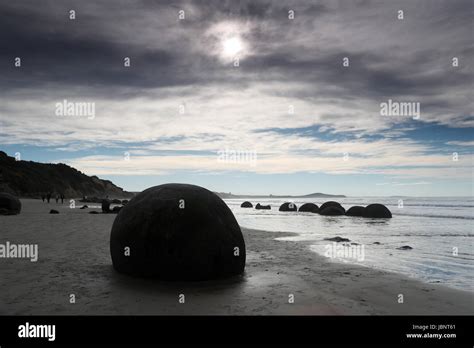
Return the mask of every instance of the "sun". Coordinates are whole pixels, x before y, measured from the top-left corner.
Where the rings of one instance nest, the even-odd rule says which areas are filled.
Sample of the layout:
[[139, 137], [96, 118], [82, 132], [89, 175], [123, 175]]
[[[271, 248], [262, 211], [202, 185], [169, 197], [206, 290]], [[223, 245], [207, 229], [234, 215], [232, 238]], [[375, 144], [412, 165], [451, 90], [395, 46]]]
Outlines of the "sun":
[[230, 62], [238, 60], [242, 60], [251, 55], [252, 46], [250, 41], [251, 37], [251, 28], [249, 24], [235, 21], [223, 21], [221, 22], [215, 23], [206, 30], [203, 36], [202, 46], [207, 54], [217, 57], [222, 63], [227, 64]]
[[244, 45], [242, 41], [239, 37], [233, 37], [225, 39], [222, 42], [222, 55], [225, 57], [230, 58], [234, 58], [236, 57], [243, 51]]

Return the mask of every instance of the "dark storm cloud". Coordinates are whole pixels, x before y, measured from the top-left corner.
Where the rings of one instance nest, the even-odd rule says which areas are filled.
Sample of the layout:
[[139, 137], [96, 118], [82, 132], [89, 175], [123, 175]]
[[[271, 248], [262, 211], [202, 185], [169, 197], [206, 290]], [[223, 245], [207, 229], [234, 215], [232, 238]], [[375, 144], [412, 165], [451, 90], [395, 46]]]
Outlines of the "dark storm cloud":
[[[179, 9], [186, 9], [187, 2], [145, 1], [121, 2], [111, 6], [111, 2], [97, 2], [95, 7], [85, 13], [81, 12], [83, 5], [76, 1], [63, 2], [46, 1], [44, 7], [38, 7], [36, 2], [24, 1], [18, 4], [0, 4], [0, 37], [2, 44], [0, 55], [0, 65], [3, 83], [7, 84], [9, 88], [22, 87], [31, 87], [51, 83], [62, 85], [123, 86], [152, 87], [203, 84], [228, 81], [229, 69], [218, 63], [214, 57], [189, 52], [186, 46], [189, 42], [184, 41], [179, 50], [164, 46], [159, 48], [139, 44], [141, 28], [131, 27], [130, 31], [135, 31], [137, 36], [137, 44], [108, 38], [100, 32], [128, 25], [126, 17], [124, 23], [118, 20], [126, 11], [132, 16], [149, 15], [149, 11], [155, 11], [157, 20], [163, 17], [163, 9], [174, 9], [175, 15]], [[190, 31], [197, 30], [197, 35], [201, 35], [206, 26], [224, 19], [253, 20], [273, 20], [284, 19], [287, 15], [287, 9], [270, 1], [254, 2], [213, 1], [209, 2], [190, 2], [199, 7], [199, 13], [194, 16], [189, 14], [182, 27]], [[310, 5], [305, 8], [306, 15], [314, 12], [315, 16], [324, 12], [325, 7], [321, 5]], [[15, 57], [22, 57], [22, 69], [13, 69], [13, 61]], [[123, 57], [132, 58], [132, 69], [123, 69]], [[69, 9], [76, 9], [77, 21], [69, 21], [68, 16]], [[156, 32], [156, 36], [175, 35], [161, 31]], [[178, 28], [168, 27], [166, 31], [171, 32]], [[232, 82], [238, 84], [240, 79], [236, 77]], [[174, 39], [181, 40], [177, 34]]]
[[[472, 44], [462, 45], [471, 25], [472, 3], [468, 1], [430, 2], [400, 2], [395, 5], [391, 2], [350, 1], [342, 3], [302, 1], [213, 1], [96, 1], [90, 2], [68, 1], [45, 1], [41, 7], [35, 0], [0, 4], [0, 75], [0, 87], [4, 90], [41, 87], [62, 88], [66, 86], [103, 87], [101, 94], [116, 93], [122, 87], [137, 87], [141, 89], [178, 86], [230, 85], [244, 87], [256, 82], [300, 83], [302, 87], [291, 92], [293, 97], [308, 98], [334, 97], [340, 100], [358, 98], [376, 100], [396, 96], [410, 95], [416, 98], [443, 96], [440, 100], [428, 100], [425, 105], [450, 107], [460, 100], [448, 101], [446, 95], [472, 85], [472, 69], [468, 63], [473, 54]], [[207, 52], [201, 39], [210, 25], [227, 20], [236, 20], [253, 25], [247, 38], [254, 52], [242, 62], [238, 75]], [[462, 66], [455, 70], [448, 68], [453, 55], [461, 56]], [[406, 11], [406, 24], [397, 23], [395, 18], [398, 7]], [[424, 47], [424, 41], [439, 35], [438, 47]], [[176, 14], [181, 8], [187, 12], [186, 21], [179, 23]], [[13, 57], [22, 57], [22, 69], [13, 68]], [[297, 17], [295, 22], [288, 22], [288, 9], [294, 9]], [[77, 21], [68, 19], [68, 9], [77, 9]], [[132, 58], [132, 68], [123, 68], [123, 57]], [[350, 57], [350, 69], [342, 68], [342, 57]], [[394, 42], [389, 46], [386, 37]], [[377, 36], [386, 31], [386, 36]]]

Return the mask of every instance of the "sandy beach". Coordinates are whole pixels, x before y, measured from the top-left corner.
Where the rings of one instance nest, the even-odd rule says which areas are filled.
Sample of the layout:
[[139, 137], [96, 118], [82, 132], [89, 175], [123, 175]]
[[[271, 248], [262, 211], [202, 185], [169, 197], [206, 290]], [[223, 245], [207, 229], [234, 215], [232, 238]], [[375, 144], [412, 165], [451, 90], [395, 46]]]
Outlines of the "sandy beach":
[[[109, 248], [110, 230], [116, 214], [88, 214], [92, 209], [70, 209], [68, 205], [45, 204], [38, 200], [22, 199], [23, 208], [21, 215], [0, 217], [1, 228], [0, 243], [38, 244], [38, 262], [32, 262], [28, 259], [0, 258], [0, 315], [216, 315], [389, 315], [408, 314], [429, 315], [474, 314], [474, 293], [452, 289], [436, 284], [427, 284], [395, 274], [358, 266], [333, 262], [310, 251], [308, 243], [274, 240], [289, 234], [243, 229], [247, 251], [245, 275], [224, 280], [188, 283], [133, 278], [113, 271]], [[57, 209], [60, 214], [50, 215], [49, 209]], [[398, 294], [403, 294], [404, 303], [398, 303]], [[70, 303], [70, 294], [75, 294], [75, 303]], [[184, 303], [179, 302], [179, 294], [184, 294]], [[288, 303], [292, 294], [295, 303]]]

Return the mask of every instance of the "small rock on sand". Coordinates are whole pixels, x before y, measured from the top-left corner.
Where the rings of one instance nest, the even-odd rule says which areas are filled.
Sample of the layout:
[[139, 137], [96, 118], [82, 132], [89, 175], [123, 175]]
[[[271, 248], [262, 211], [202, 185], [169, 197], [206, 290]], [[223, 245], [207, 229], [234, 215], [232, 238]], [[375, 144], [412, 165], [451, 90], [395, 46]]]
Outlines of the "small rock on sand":
[[325, 238], [324, 240], [332, 241], [337, 242], [350, 242], [350, 239], [345, 238], [338, 236], [330, 238]]

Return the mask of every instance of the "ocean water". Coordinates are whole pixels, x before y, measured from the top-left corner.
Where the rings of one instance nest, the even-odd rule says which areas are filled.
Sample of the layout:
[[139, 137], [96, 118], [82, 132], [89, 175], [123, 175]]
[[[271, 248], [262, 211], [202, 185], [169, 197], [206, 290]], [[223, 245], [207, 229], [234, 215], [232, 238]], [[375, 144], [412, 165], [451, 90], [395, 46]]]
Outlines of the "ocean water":
[[[370, 219], [358, 217], [338, 216], [334, 217], [322, 216], [318, 214], [298, 212], [279, 212], [278, 208], [284, 201], [293, 201], [298, 207], [307, 202], [312, 202], [320, 205], [330, 199], [251, 199], [225, 199], [242, 227], [276, 232], [274, 238], [282, 240], [304, 241], [310, 244], [310, 250], [325, 256], [332, 262], [347, 262], [403, 274], [430, 283], [441, 283], [447, 286], [465, 290], [474, 291], [473, 281], [474, 269], [474, 197], [454, 198], [419, 198], [397, 197], [384, 198], [376, 197], [349, 197], [335, 199], [347, 209], [354, 205], [366, 206], [371, 203], [383, 203], [392, 211], [393, 219]], [[272, 205], [271, 211], [240, 208], [240, 204], [246, 200], [251, 201], [254, 205], [258, 202]], [[350, 239], [350, 243], [335, 243], [323, 239], [337, 236]], [[298, 234], [290, 237], [278, 236], [278, 232], [293, 232]], [[412, 250], [398, 250], [397, 248], [409, 245]], [[401, 198], [403, 206], [398, 204]]]

